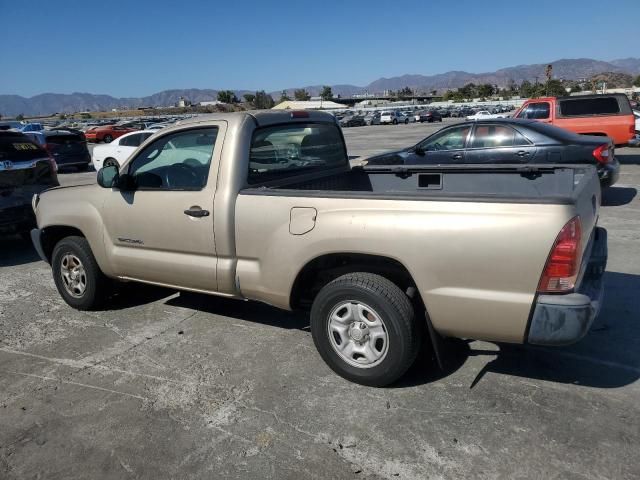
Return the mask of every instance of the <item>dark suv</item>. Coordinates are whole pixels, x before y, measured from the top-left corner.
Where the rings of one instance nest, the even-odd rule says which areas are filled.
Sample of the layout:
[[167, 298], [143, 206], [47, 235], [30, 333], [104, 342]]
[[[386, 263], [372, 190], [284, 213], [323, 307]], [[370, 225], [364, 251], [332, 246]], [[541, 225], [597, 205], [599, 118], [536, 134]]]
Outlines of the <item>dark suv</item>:
[[45, 130], [37, 132], [32, 132], [24, 133], [35, 143], [36, 143], [46, 150], [54, 159], [58, 167], [63, 168], [69, 166], [73, 166], [82, 171], [87, 170], [91, 164], [91, 156], [88, 150], [87, 143], [83, 133], [77, 130], [67, 129], [56, 129], [52, 130]]
[[59, 185], [57, 177], [55, 164], [47, 152], [29, 139], [26, 135], [18, 132], [0, 131], [0, 234], [13, 233], [26, 234], [36, 224], [31, 203], [33, 195], [49, 188]]

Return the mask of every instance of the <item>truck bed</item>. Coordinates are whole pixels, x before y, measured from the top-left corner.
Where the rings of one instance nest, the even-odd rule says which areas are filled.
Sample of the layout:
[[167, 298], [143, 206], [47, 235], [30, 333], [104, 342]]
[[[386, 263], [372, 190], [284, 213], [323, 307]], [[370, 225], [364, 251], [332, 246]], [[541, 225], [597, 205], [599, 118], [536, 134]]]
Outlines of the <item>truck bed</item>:
[[298, 195], [316, 197], [341, 197], [350, 198], [374, 197], [410, 200], [485, 201], [513, 203], [537, 203], [574, 204], [590, 180], [597, 179], [594, 168], [589, 166], [545, 165], [453, 165], [449, 166], [387, 166], [355, 167], [350, 170], [288, 182], [268, 187], [247, 189], [242, 192], [246, 194], [291, 195]]

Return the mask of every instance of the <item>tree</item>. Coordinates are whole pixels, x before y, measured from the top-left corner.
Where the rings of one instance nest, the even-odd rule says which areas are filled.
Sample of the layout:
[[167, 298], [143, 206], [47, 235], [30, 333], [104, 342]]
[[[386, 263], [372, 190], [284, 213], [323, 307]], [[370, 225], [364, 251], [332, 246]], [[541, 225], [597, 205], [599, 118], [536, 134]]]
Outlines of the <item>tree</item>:
[[269, 109], [273, 107], [275, 103], [272, 97], [263, 90], [255, 92], [255, 97], [253, 101], [254, 105], [256, 109]]
[[323, 86], [321, 91], [320, 93], [320, 97], [324, 100], [330, 100], [333, 98], [333, 94], [332, 90], [330, 86]]
[[280, 100], [278, 101], [282, 102], [291, 100], [291, 99], [287, 94], [286, 90], [283, 90], [281, 93]]
[[243, 97], [245, 100], [245, 102], [253, 104], [256, 97], [256, 95], [252, 94], [244, 94]]
[[444, 95], [443, 97], [445, 101], [450, 101], [459, 102], [463, 100], [464, 98], [461, 92], [457, 90], [456, 91], [450, 90], [448, 90]]
[[411, 88], [407, 87], [404, 87], [404, 88], [398, 91], [398, 97], [401, 98], [409, 98], [413, 96], [413, 92]]
[[476, 85], [473, 83], [469, 83], [462, 87], [457, 90], [461, 93], [462, 97], [468, 99], [475, 98], [477, 93]]
[[295, 90], [294, 91], [294, 96], [295, 100], [302, 101], [308, 101], [311, 97], [311, 95], [304, 89], [297, 89]]
[[16, 118], [17, 121], [23, 121], [24, 119], [24, 115], [21, 113], [17, 115]]
[[225, 103], [236, 103], [239, 101], [238, 100], [234, 92], [230, 90], [223, 90], [218, 92], [217, 97], [218, 101]]
[[492, 96], [495, 92], [493, 85], [489, 84], [482, 84], [477, 87], [477, 93], [479, 97], [488, 97]]
[[546, 82], [545, 89], [545, 95], [558, 97], [566, 95], [566, 91], [561, 81], [556, 79], [551, 79]]
[[633, 84], [633, 86], [638, 87], [640, 87], [640, 75], [639, 75], [634, 79]]

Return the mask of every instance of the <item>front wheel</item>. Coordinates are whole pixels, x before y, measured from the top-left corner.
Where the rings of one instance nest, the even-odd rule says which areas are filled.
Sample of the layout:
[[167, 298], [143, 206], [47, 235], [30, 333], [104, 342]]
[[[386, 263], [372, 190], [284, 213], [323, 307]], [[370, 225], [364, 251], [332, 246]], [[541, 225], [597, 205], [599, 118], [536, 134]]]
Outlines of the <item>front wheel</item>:
[[86, 239], [78, 236], [70, 236], [59, 241], [54, 248], [51, 263], [55, 284], [60, 294], [67, 304], [79, 310], [93, 310], [101, 307], [108, 294], [109, 281], [100, 269]]
[[108, 134], [103, 137], [103, 138], [104, 143], [111, 143], [113, 139], [114, 138], [110, 135]]
[[342, 377], [360, 384], [380, 387], [388, 385], [398, 380], [414, 362], [421, 342], [421, 331], [414, 319], [414, 310], [408, 298], [394, 283], [377, 274], [359, 272], [344, 275], [324, 286], [314, 300], [311, 312], [311, 332], [317, 349], [328, 366]]

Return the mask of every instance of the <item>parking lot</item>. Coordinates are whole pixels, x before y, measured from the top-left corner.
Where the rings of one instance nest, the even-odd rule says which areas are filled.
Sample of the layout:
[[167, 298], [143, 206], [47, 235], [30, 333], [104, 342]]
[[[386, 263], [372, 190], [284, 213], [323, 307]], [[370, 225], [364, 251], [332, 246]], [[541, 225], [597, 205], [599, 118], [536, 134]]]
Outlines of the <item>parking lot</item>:
[[[403, 479], [422, 478], [488, 478], [627, 479], [640, 478], [640, 297], [640, 148], [616, 150], [623, 169], [618, 184], [604, 192], [600, 223], [609, 231], [609, 257], [604, 308], [588, 336], [575, 346], [560, 348], [514, 346], [476, 341], [453, 341], [445, 372], [437, 369], [428, 355], [423, 355], [400, 384], [380, 390], [350, 383], [333, 373], [316, 353], [305, 316], [276, 310], [265, 305], [127, 284], [107, 311], [81, 312], [69, 308], [58, 295], [49, 270], [28, 243], [15, 237], [0, 242], [0, 478], [338, 478]], [[358, 127], [344, 129], [350, 156], [356, 158], [410, 145], [455, 119], [445, 119], [445, 123]], [[60, 172], [62, 185], [95, 183], [95, 172]]]

